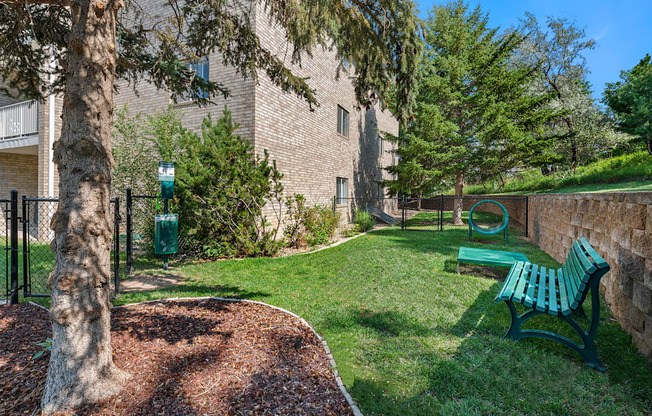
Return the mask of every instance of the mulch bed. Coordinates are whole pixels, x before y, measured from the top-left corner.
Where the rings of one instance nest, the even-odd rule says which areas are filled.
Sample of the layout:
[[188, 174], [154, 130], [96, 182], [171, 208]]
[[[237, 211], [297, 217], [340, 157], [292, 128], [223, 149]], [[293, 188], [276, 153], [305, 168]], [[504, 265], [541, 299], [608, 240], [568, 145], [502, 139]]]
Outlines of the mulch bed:
[[[131, 376], [124, 391], [105, 402], [80, 409], [77, 414], [94, 415], [352, 415], [352, 411], [337, 385], [324, 348], [312, 331], [293, 316], [263, 305], [241, 302], [209, 300], [168, 301], [128, 306], [112, 310], [112, 341], [114, 361], [118, 367], [129, 372]], [[42, 348], [36, 345], [51, 335], [48, 312], [29, 303], [12, 306], [0, 306], [0, 415], [37, 415], [48, 364], [49, 352], [34, 360], [30, 358]]]

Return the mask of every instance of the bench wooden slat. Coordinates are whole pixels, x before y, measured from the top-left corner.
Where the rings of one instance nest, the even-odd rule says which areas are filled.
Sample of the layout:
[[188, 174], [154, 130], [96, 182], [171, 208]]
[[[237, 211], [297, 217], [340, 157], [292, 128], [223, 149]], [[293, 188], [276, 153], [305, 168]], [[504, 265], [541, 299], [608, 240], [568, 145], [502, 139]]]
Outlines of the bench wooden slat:
[[539, 265], [533, 264], [531, 269], [529, 278], [528, 280], [526, 293], [525, 298], [523, 302], [527, 307], [533, 307], [536, 300], [535, 297], [535, 292], [537, 281]]
[[546, 312], [546, 289], [547, 271], [546, 267], [541, 267], [541, 269], [539, 272], [539, 278], [537, 290], [537, 299], [535, 308], [542, 312]]
[[558, 314], [557, 299], [557, 293], [555, 272], [554, 269], [548, 269], [548, 309], [550, 313], [554, 314]]
[[581, 243], [588, 256], [589, 256], [593, 259], [593, 263], [595, 263], [598, 268], [608, 268], [609, 266], [607, 262], [599, 255], [586, 239], [583, 237], [579, 239]]
[[567, 261], [570, 263], [570, 267], [572, 271], [576, 277], [575, 281], [577, 288], [579, 292], [583, 292], [585, 288], [588, 281], [589, 276], [581, 265], [573, 247], [570, 251]]
[[577, 240], [572, 244], [575, 249], [575, 253], [578, 258], [584, 269], [589, 275], [593, 273], [597, 270], [597, 267], [593, 264], [584, 251], [581, 245]]
[[518, 302], [521, 303], [524, 296], [524, 291], [526, 287], [527, 280], [529, 276], [529, 273], [532, 268], [532, 263], [526, 263], [525, 266], [521, 272], [519, 278], [516, 288], [512, 297]]
[[559, 287], [559, 291], [560, 303], [561, 311], [563, 315], [569, 315], [571, 312], [569, 308], [569, 304], [566, 286], [566, 281], [565, 277], [561, 268], [557, 270], [557, 276]]
[[576, 277], [571, 273], [569, 264], [565, 263], [562, 267], [563, 272], [566, 284], [567, 296], [570, 309], [574, 309], [577, 306], [575, 298], [576, 298], [577, 291], [576, 280], [575, 282]]
[[497, 298], [504, 300], [511, 299], [513, 293], [520, 275], [524, 267], [525, 263], [519, 261], [513, 266], [508, 275], [502, 289]]

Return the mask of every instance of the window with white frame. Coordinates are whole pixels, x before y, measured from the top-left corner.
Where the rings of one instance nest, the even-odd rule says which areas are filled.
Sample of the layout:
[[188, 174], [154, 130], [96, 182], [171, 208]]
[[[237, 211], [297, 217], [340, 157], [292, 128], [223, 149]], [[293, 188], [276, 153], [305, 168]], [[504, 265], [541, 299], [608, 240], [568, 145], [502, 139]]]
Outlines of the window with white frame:
[[[199, 77], [206, 80], [209, 80], [209, 61], [207, 57], [205, 57], [187, 65], [189, 69], [194, 72], [194, 77]], [[188, 91], [187, 100], [192, 101], [199, 99], [208, 98], [208, 92], [200, 89], [197, 91], [192, 92]]]
[[348, 178], [342, 178], [338, 177], [336, 180], [336, 205], [341, 205], [347, 203], [348, 189]]
[[337, 110], [337, 133], [345, 137], [349, 137], [349, 113], [342, 107], [338, 105]]

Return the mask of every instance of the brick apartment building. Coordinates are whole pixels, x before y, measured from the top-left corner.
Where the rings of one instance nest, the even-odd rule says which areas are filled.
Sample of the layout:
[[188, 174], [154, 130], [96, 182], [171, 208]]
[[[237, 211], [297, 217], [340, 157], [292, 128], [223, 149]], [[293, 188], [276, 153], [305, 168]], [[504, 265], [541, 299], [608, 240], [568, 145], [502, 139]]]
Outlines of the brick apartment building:
[[[222, 82], [231, 92], [229, 99], [217, 98], [215, 105], [199, 108], [193, 101], [177, 103], [174, 107], [183, 112], [183, 126], [198, 129], [203, 119], [210, 114], [214, 118], [220, 117], [226, 104], [239, 126], [237, 133], [251, 141], [257, 154], [267, 150], [284, 176], [283, 183], [286, 194], [302, 193], [309, 203], [327, 204], [333, 197], [378, 198], [384, 195], [377, 181], [389, 178], [383, 168], [395, 162], [390, 143], [382, 140], [378, 131], [398, 134], [398, 122], [389, 111], [376, 108], [358, 111], [348, 68], [337, 59], [335, 50], [321, 49], [302, 62], [302, 68], [292, 68], [298, 75], [309, 77], [309, 85], [316, 90], [320, 106], [311, 112], [307, 104], [293, 95], [284, 93], [263, 74], [257, 81], [245, 79], [232, 68], [221, 65], [221, 58], [217, 53], [194, 65], [198, 75]], [[52, 161], [52, 144], [60, 135], [61, 98], [52, 96], [44, 103], [31, 103], [0, 96], [0, 198], [8, 198], [11, 188], [29, 196], [56, 196], [58, 192], [58, 175]], [[115, 99], [117, 108], [129, 103], [130, 113], [149, 113], [166, 108], [171, 104], [169, 94], [143, 82], [138, 87], [138, 96], [129, 86], [121, 85]], [[263, 45], [283, 56], [288, 52], [282, 29], [271, 25], [262, 5], [258, 4], [253, 14], [255, 29]], [[152, 0], [145, 7], [153, 15], [165, 13], [163, 2]], [[337, 201], [341, 210], [348, 211], [352, 203], [343, 198]]]

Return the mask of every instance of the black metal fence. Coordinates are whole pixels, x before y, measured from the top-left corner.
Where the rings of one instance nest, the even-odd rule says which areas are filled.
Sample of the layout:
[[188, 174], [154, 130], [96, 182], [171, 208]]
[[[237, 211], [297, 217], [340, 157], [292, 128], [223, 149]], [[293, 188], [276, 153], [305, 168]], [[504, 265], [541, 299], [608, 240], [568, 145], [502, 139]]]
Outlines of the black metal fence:
[[[443, 231], [455, 226], [452, 221], [454, 212], [456, 208], [460, 211], [461, 218], [464, 224], [468, 224], [468, 215], [473, 206], [479, 202], [489, 200], [499, 202], [507, 210], [509, 218], [509, 228], [521, 230], [528, 237], [528, 196], [483, 195], [458, 197], [445, 195], [440, 195], [435, 197], [423, 198], [404, 197], [399, 199], [399, 204], [401, 212], [401, 221], [402, 229], [408, 230], [431, 231]], [[479, 204], [474, 211], [474, 217], [484, 223], [499, 223], [502, 219], [502, 210], [494, 204]]]
[[[17, 303], [21, 288], [24, 297], [49, 297], [48, 280], [55, 264], [55, 254], [51, 248], [51, 243], [54, 238], [54, 232], [50, 227], [52, 218], [56, 212], [58, 204], [58, 199], [48, 198], [30, 198], [23, 196], [21, 201], [22, 205], [20, 211], [17, 191], [11, 191], [11, 200], [0, 200], [0, 208], [4, 208], [0, 220], [0, 231], [4, 237], [4, 252], [0, 257], [0, 273], [4, 273], [4, 288], [2, 292], [5, 302]], [[119, 232], [121, 220], [119, 212], [120, 199], [114, 198], [110, 205], [114, 228], [112, 245], [113, 292], [114, 297], [119, 296], [120, 272], [120, 245]]]

